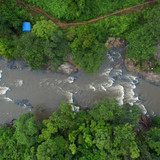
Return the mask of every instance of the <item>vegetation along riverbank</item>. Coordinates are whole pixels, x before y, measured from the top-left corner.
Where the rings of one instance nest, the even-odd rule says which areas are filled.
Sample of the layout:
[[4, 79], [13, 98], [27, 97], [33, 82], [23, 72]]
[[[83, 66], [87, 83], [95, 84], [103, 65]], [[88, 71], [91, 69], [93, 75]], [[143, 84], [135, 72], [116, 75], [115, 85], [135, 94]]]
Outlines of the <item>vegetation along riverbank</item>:
[[[45, 5], [49, 3], [49, 1], [45, 2], [45, 4], [40, 1], [35, 2], [31, 1], [24, 1], [28, 3], [33, 3], [43, 8], [45, 13], [56, 17], [58, 21], [62, 20], [71, 21], [76, 20], [74, 21], [86, 20], [90, 18], [93, 18], [101, 14], [112, 12], [114, 13], [110, 15], [99, 19], [94, 23], [91, 21], [85, 21], [85, 23], [78, 26], [73, 24], [71, 27], [64, 29], [59, 28], [53, 21], [49, 20], [47, 16], [39, 11], [39, 14], [33, 12], [33, 10], [29, 11], [30, 5], [23, 6], [24, 2], [18, 1], [5, 1], [1, 0], [1, 9], [0, 40], [0, 55], [8, 59], [25, 59], [29, 64], [32, 69], [42, 68], [48, 61], [52, 65], [52, 69], [55, 70], [63, 63], [67, 60], [66, 56], [71, 53], [74, 63], [89, 72], [96, 72], [104, 58], [105, 58], [104, 53], [109, 49], [104, 45], [109, 37], [120, 37], [128, 42], [126, 57], [134, 61], [136, 68], [144, 70], [153, 70], [154, 72], [158, 72], [160, 68], [159, 58], [157, 56], [157, 47], [159, 43], [159, 32], [160, 6], [158, 1], [151, 1], [147, 2], [141, 1], [135, 1], [128, 3], [128, 0], [120, 3], [121, 4], [109, 2], [105, 5], [113, 5], [112, 9], [106, 8], [100, 12], [97, 12], [92, 5], [84, 2], [78, 3], [70, 2], [66, 3], [56, 2], [56, 7], [53, 3], [46, 6], [51, 7], [47, 9]], [[30, 21], [32, 24], [32, 32], [21, 32], [21, 26], [23, 21]], [[76, 12], [74, 16], [72, 12], [67, 6], [72, 6]], [[54, 15], [49, 11], [52, 9], [56, 9], [59, 4], [61, 7], [54, 11]], [[85, 14], [84, 12], [86, 6], [88, 6], [88, 10]], [[114, 10], [125, 8], [118, 12]], [[103, 1], [99, 7], [104, 6]], [[87, 19], [86, 15], [90, 15]], [[68, 24], [71, 22], [66, 22], [64, 23]], [[128, 10], [124, 7], [129, 7]], [[144, 10], [141, 9], [145, 6]]]
[[[77, 69], [83, 69], [88, 73], [92, 73], [98, 71], [101, 63], [106, 57], [105, 53], [110, 49], [105, 44], [110, 37], [115, 38], [119, 38], [127, 43], [126, 50], [125, 59], [130, 61], [137, 70], [145, 71], [145, 73], [152, 71], [152, 73], [160, 71], [160, 56], [159, 52], [160, 40], [160, 0], [149, 1], [143, 0], [129, 0], [114, 1], [110, 0], [106, 1], [102, 0], [97, 1], [83, 0], [76, 1], [68, 0], [22, 0], [24, 1], [16, 0], [0, 0], [0, 55], [6, 59], [10, 60], [14, 59], [19, 60], [25, 60], [29, 65], [32, 70], [41, 69], [46, 66], [52, 70], [58, 70], [60, 66], [68, 61], [68, 65], [72, 65]], [[49, 118], [39, 122], [33, 114], [29, 112], [19, 116], [13, 123], [0, 126], [0, 159], [5, 160], [67, 160], [114, 160], [130, 160], [134, 159], [141, 160], [160, 160], [160, 117], [156, 116], [152, 118], [143, 115], [137, 106], [128, 104], [118, 105], [118, 101], [106, 99], [89, 109], [84, 110], [82, 109], [78, 112], [73, 112], [74, 104], [70, 104], [63, 102], [60, 106]], [[32, 27], [30, 32], [22, 32], [22, 22], [30, 22]]]
[[76, 159], [83, 160], [95, 160], [99, 159], [103, 160], [107, 158], [110, 160], [115, 159], [119, 160], [120, 159], [155, 160], [160, 158], [160, 117], [155, 117], [151, 120], [144, 116], [141, 116], [141, 112], [137, 106], [131, 106], [127, 103], [120, 107], [117, 102], [118, 101], [105, 99], [103, 102], [99, 102], [97, 106], [94, 106], [87, 110], [81, 110], [77, 113], [73, 113], [72, 108], [75, 105], [68, 104], [64, 102], [59, 106], [60, 110], [53, 112], [52, 116], [42, 122], [37, 121], [34, 115], [29, 112], [19, 116], [19, 118], [14, 121], [13, 125], [4, 125], [0, 127], [0, 159], [11, 159], [15, 160], [30, 159], [47, 160], [45, 159], [68, 160]]

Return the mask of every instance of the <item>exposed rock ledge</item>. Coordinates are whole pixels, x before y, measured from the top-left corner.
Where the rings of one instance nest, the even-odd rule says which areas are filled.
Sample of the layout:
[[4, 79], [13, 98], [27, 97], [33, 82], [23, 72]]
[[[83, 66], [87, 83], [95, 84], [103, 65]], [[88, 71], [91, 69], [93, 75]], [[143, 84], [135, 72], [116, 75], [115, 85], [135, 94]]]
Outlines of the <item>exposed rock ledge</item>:
[[[144, 71], [137, 69], [133, 61], [129, 59], [125, 58], [124, 62], [125, 66], [128, 71], [137, 73], [141, 76], [146, 80], [156, 85], [160, 85], [160, 73], [156, 73], [152, 71]], [[109, 37], [107, 41], [106, 40], [106, 45], [110, 50], [118, 47], [125, 47], [127, 44], [128, 43], [120, 38]], [[157, 52], [155, 56], [160, 60], [160, 44], [158, 44], [157, 47]]]
[[58, 71], [66, 74], [70, 74], [77, 71], [73, 65], [68, 62], [63, 63], [65, 64], [60, 65], [60, 68], [59, 66]]
[[125, 47], [127, 43], [126, 41], [120, 38], [109, 37], [105, 44], [108, 48], [108, 49], [112, 50], [111, 49], [119, 47]]
[[[160, 73], [158, 73], [151, 71], [144, 71], [137, 69], [133, 61], [129, 59], [126, 58], [124, 62], [125, 62], [126, 69], [132, 72], [135, 72], [142, 76], [144, 79], [156, 85], [160, 85]], [[155, 55], [158, 59], [160, 62], [160, 44], [157, 44], [157, 53]]]
[[76, 72], [81, 69], [79, 66], [75, 65], [73, 61], [73, 57], [71, 55], [67, 55], [66, 60], [67, 58], [67, 62], [66, 62], [59, 67], [58, 70], [58, 71], [66, 74], [70, 74]]
[[146, 80], [157, 85], [160, 85], [160, 73], [156, 73], [152, 71], [143, 71], [136, 68], [136, 66], [135, 66], [133, 61], [129, 59], [126, 58], [124, 62], [125, 64], [126, 69], [132, 72], [135, 72], [142, 76]]

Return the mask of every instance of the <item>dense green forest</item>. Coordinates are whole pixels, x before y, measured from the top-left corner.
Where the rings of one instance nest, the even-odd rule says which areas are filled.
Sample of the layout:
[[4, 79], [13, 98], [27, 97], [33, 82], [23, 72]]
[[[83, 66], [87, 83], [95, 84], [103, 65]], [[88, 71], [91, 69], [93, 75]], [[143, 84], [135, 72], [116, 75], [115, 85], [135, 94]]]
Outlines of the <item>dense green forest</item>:
[[138, 4], [143, 2], [147, 0], [120, 0], [122, 1], [116, 0], [106, 0], [108, 1], [100, 0], [56, 0], [52, 0], [54, 1], [48, 0], [24, 0], [24, 2], [30, 3], [40, 7], [47, 12], [53, 16], [59, 19], [69, 21], [79, 21], [91, 19], [101, 15], [103, 15], [114, 11], [120, 9], [130, 6]]
[[81, 110], [75, 114], [72, 110], [73, 105], [64, 102], [59, 106], [60, 110], [53, 112], [52, 116], [42, 122], [37, 121], [34, 115], [29, 112], [19, 116], [18, 120], [15, 120], [13, 125], [4, 125], [0, 127], [0, 160], [15, 160], [54, 160], [103, 160], [107, 159], [111, 160], [115, 159], [116, 160], [130, 160], [134, 159], [141, 160], [160, 160], [160, 117], [154, 117], [152, 121], [152, 126], [145, 129], [140, 125], [139, 120], [141, 113], [137, 106], [131, 106], [128, 104], [124, 104], [123, 106], [119, 106], [116, 100], [110, 100], [106, 99], [102, 102], [101, 102], [87, 110]]
[[[42, 122], [37, 121], [35, 116], [30, 113], [20, 115], [18, 119], [14, 121], [13, 125], [6, 125], [0, 126], [0, 160], [73, 160], [106, 160], [104, 159], [113, 160], [129, 160], [133, 159], [142, 160], [160, 160], [160, 117], [154, 117], [151, 121], [151, 126], [144, 127], [139, 121], [141, 113], [137, 106], [131, 106], [127, 103], [120, 107], [115, 100], [110, 101], [107, 99], [101, 102], [87, 110], [81, 110], [77, 113], [72, 112], [73, 105], [68, 104], [64, 102], [59, 106], [60, 110], [53, 112], [52, 116]], [[106, 57], [104, 53], [108, 51], [105, 43], [109, 37], [120, 37], [128, 42], [126, 57], [134, 61], [138, 69], [149, 70], [153, 69], [156, 72], [160, 71], [160, 61], [154, 56], [157, 51], [156, 45], [160, 42], [160, 4], [148, 7], [142, 11], [108, 17], [91, 24], [87, 23], [83, 25], [75, 26], [65, 29], [61, 29], [52, 21], [41, 15], [30, 11], [29, 8], [23, 7], [17, 4], [15, 0], [0, 0], [0, 55], [7, 59], [23, 59], [27, 61], [32, 69], [42, 69], [44, 64], [51, 62], [53, 71], [57, 69], [64, 61], [65, 63], [67, 54], [72, 54], [74, 63], [78, 65], [89, 73], [97, 71], [101, 63]], [[102, 15], [130, 6], [144, 2], [146, 0], [110, 0], [106, 1], [102, 0], [58, 0], [24, 0], [24, 2], [39, 6], [45, 11], [58, 19], [68, 21], [78, 21], [87, 20]], [[30, 21], [32, 26], [31, 32], [22, 32], [22, 22]]]
[[[52, 64], [52, 69], [56, 70], [62, 63], [66, 61], [66, 54], [72, 54], [74, 62], [89, 73], [97, 71], [101, 63], [105, 58], [105, 54], [108, 50], [105, 43], [109, 37], [120, 37], [127, 41], [128, 41], [126, 56], [134, 61], [137, 67], [146, 70], [153, 70], [157, 72], [160, 70], [160, 61], [155, 56], [157, 50], [156, 46], [160, 41], [160, 21], [159, 23], [160, 15], [160, 5], [158, 4], [147, 8], [140, 12], [124, 14], [117, 16], [111, 16], [91, 24], [87, 23], [83, 25], [75, 26], [66, 29], [62, 29], [44, 16], [30, 12], [28, 8], [18, 5], [15, 0], [9, 1], [0, 0], [0, 42], [0, 55], [7, 59], [25, 59], [29, 64], [32, 69], [41, 69], [49, 60]], [[30, 3], [40, 6], [49, 13], [60, 19], [69, 20], [81, 20], [88, 19], [111, 12], [115, 10], [143, 2], [144, 0], [130, 1], [126, 0], [120, 1], [107, 1], [107, 2], [99, 0], [92, 2], [88, 0], [86, 1], [57, 1], [55, 0], [51, 1], [47, 0], [47, 1], [38, 0], [34, 1], [30, 0], [25, 0], [25, 2]], [[21, 26], [23, 21], [28, 21], [32, 23], [32, 28], [31, 32], [22, 32]]]

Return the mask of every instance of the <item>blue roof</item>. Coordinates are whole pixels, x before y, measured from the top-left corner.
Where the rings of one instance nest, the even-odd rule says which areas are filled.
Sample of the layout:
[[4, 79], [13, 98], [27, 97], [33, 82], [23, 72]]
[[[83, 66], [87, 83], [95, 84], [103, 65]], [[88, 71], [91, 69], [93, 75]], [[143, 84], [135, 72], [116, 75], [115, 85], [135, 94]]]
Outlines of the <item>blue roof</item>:
[[23, 22], [22, 27], [22, 31], [31, 31], [31, 23], [29, 22]]

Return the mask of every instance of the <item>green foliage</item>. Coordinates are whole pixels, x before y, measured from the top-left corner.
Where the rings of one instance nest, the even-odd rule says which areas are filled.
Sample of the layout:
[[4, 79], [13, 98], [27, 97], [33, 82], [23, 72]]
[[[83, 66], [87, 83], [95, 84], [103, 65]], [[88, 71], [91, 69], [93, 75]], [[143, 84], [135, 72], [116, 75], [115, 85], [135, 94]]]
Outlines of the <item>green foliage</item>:
[[124, 123], [127, 122], [130, 124], [132, 124], [133, 127], [134, 125], [134, 127], [139, 125], [139, 118], [141, 115], [141, 110], [135, 105], [132, 106], [128, 104], [124, 104], [123, 107], [123, 113], [121, 117], [118, 119]]
[[[113, 121], [123, 114], [123, 111], [121, 106], [119, 106], [116, 100], [110, 101], [107, 99], [106, 99], [102, 102], [98, 103], [97, 107], [92, 107], [88, 112], [88, 114], [92, 117], [94, 118], [92, 119], [99, 121], [97, 120], [111, 121], [109, 122]], [[110, 106], [108, 107], [105, 106]]]
[[20, 7], [21, 6], [16, 5], [16, 1], [14, 0], [10, 1], [2, 0], [0, 2], [0, 23], [0, 35], [6, 35], [16, 33], [21, 33], [21, 26], [23, 21], [28, 21], [33, 20], [33, 18], [30, 13], [26, 14], [28, 9], [24, 8]]
[[50, 35], [50, 39], [46, 41], [45, 45], [44, 50], [45, 55], [51, 60], [52, 64], [52, 69], [55, 70], [65, 61], [66, 55], [70, 53], [70, 49], [68, 45], [68, 43], [64, 34], [61, 30], [57, 30], [57, 31], [53, 33]]
[[0, 126], [0, 159], [2, 159], [19, 160], [25, 159], [27, 160], [31, 159], [35, 159], [34, 151], [35, 151], [34, 147], [28, 148], [27, 146], [19, 144], [18, 142], [17, 144], [17, 140], [16, 137], [14, 135], [15, 130], [12, 128], [6, 126], [2, 126], [1, 128]]
[[[51, 21], [40, 18], [33, 26], [32, 32], [34, 36], [29, 35], [27, 36], [22, 35], [18, 41], [14, 37], [12, 45], [11, 38], [5, 36], [12, 33], [21, 33], [20, 28], [20, 24], [25, 20], [33, 21], [33, 17], [26, 13], [26, 9], [20, 10], [21, 8], [17, 6], [14, 1], [7, 3], [2, 0], [2, 23], [1, 27], [3, 34], [1, 32], [3, 39], [0, 40], [0, 54], [6, 58], [10, 59], [15, 58], [23, 58], [28, 62], [32, 69], [42, 68], [42, 65], [46, 63], [50, 60], [52, 64], [52, 69], [56, 70], [65, 60], [66, 55], [71, 51], [74, 58], [74, 62], [89, 73], [97, 71], [104, 57], [104, 52], [107, 50], [104, 45], [108, 37], [120, 37], [126, 39], [130, 43], [127, 49], [127, 57], [134, 60], [139, 68], [143, 67], [144, 71], [153, 68], [153, 71], [158, 72], [160, 68], [160, 63], [154, 55], [156, 51], [155, 43], [159, 42], [159, 10], [160, 10], [158, 5], [154, 7], [147, 9], [142, 13], [131, 13], [126, 15], [116, 16], [112, 16], [104, 19], [93, 24], [88, 24], [76, 27], [69, 28], [66, 34], [68, 39], [70, 48], [68, 46], [66, 38], [62, 30], [61, 30]], [[80, 18], [94, 16], [94, 10], [96, 14], [110, 12], [117, 8], [122, 8], [131, 5], [140, 3], [140, 1], [132, 1], [124, 0], [120, 3], [117, 1], [111, 3], [111, 1], [105, 2], [99, 2], [97, 1], [93, 2], [81, 0], [82, 1], [56, 1], [52, 2], [47, 0], [44, 4], [42, 0], [37, 1], [27, 0], [25, 1], [27, 2], [42, 6], [50, 12], [51, 12], [60, 18], [69, 20], [73, 19], [77, 20]], [[15, 22], [11, 18], [11, 10], [15, 9]], [[6, 6], [9, 5], [9, 10]], [[72, 9], [68, 11], [71, 6]], [[102, 9], [98, 9], [99, 6]], [[24, 47], [25, 51], [22, 51]]]
[[24, 33], [19, 39], [15, 37], [13, 42], [12, 42], [14, 47], [14, 51], [12, 54], [16, 59], [20, 59], [24, 58], [29, 64], [32, 69], [41, 69], [43, 64], [44, 64], [50, 60], [52, 61], [52, 68], [55, 69], [64, 62], [65, 58], [65, 57], [69, 51], [69, 48], [66, 40], [62, 31], [58, 30], [56, 31], [58, 32], [51, 33], [49, 39], [46, 39], [41, 37], [37, 37], [34, 33], [30, 32]]
[[159, 128], [160, 128], [160, 117], [156, 116], [153, 118], [153, 125]]
[[75, 144], [70, 144], [69, 149], [71, 150], [72, 154], [72, 155], [76, 154], [76, 150], [77, 148]]
[[42, 134], [40, 136], [40, 140], [45, 140], [52, 137], [53, 135], [53, 134], [57, 133], [59, 128], [63, 131], [64, 131], [69, 128], [71, 127], [71, 123], [75, 116], [76, 115], [72, 112], [71, 107], [72, 106], [68, 104], [63, 102], [60, 106], [60, 111], [61, 109], [60, 115], [57, 111], [53, 112], [53, 116], [51, 116], [48, 120], [44, 120], [43, 123], [45, 127], [42, 130]]
[[45, 43], [42, 38], [37, 38], [36, 35], [33, 34], [29, 32], [28, 32], [24, 34], [23, 34], [20, 39], [18, 39], [16, 38], [14, 42], [13, 41], [15, 47], [14, 52], [15, 58], [24, 58], [29, 64], [32, 69], [42, 68], [42, 66], [47, 60], [46, 55], [45, 57], [44, 49]]
[[69, 45], [72, 51], [72, 55], [74, 56], [74, 62], [81, 67], [81, 68], [86, 69], [87, 72], [94, 72], [98, 70], [102, 60], [104, 60], [104, 52], [107, 51], [107, 48], [105, 48], [104, 44], [101, 44], [97, 41], [93, 26], [88, 25], [84, 25], [76, 28], [72, 27], [68, 30], [67, 35], [68, 40], [70, 41]]
[[0, 159], [23, 160], [21, 159], [30, 160], [30, 159], [37, 160], [76, 160], [96, 160], [98, 159], [103, 160], [107, 159], [110, 160], [131, 159], [144, 160], [142, 159], [151, 160], [153, 159], [158, 160], [160, 157], [160, 136], [159, 121], [159, 117], [154, 118], [154, 126], [148, 131], [141, 133], [143, 137], [136, 137], [136, 133], [132, 130], [135, 125], [139, 127], [136, 120], [140, 117], [138, 106], [131, 106], [127, 104], [119, 106], [116, 100], [108, 101], [110, 100], [106, 99], [87, 111], [81, 110], [77, 113], [73, 113], [72, 108], [75, 106], [64, 102], [60, 105], [60, 111], [54, 111], [52, 116], [51, 116], [41, 124], [35, 121], [35, 117], [30, 113], [22, 114], [14, 123], [13, 128], [5, 126], [6, 125], [0, 127]]
[[57, 137], [53, 139], [49, 139], [46, 141], [40, 144], [37, 149], [37, 159], [40, 160], [49, 160], [53, 159], [54, 156], [54, 159], [59, 160], [63, 160], [65, 159], [63, 155], [64, 151], [65, 152], [67, 145], [67, 144], [65, 140], [62, 136], [57, 136]]
[[145, 70], [148, 69], [154, 68], [155, 71], [159, 71], [160, 69], [160, 65], [156, 57], [154, 56], [157, 50], [156, 46], [157, 42], [160, 42], [159, 33], [160, 27], [159, 23], [160, 15], [160, 6], [158, 5], [152, 8], [148, 9], [147, 9], [143, 12], [144, 18], [144, 19], [146, 22], [145, 24], [137, 29], [135, 29], [127, 38], [127, 42], [128, 40], [130, 44], [129, 45], [127, 48], [127, 57], [135, 61], [136, 62], [140, 63], [141, 67], [145, 69]]
[[151, 28], [147, 26], [149, 25], [146, 25], [142, 27], [135, 31], [130, 34], [127, 40], [131, 43], [130, 44], [127, 49], [127, 57], [133, 59], [136, 63], [138, 60], [145, 61], [149, 59], [156, 53], [156, 49], [155, 42], [153, 39], [151, 30], [149, 29]]
[[[44, 160], [50, 160], [54, 159], [59, 160], [105, 160], [106, 158], [110, 160], [129, 159], [144, 159], [148, 160], [153, 159], [157, 160], [160, 159], [160, 120], [158, 116], [153, 119], [153, 127], [149, 130], [141, 133], [143, 137], [136, 137], [136, 133], [132, 129], [139, 126], [138, 120], [141, 114], [137, 106], [131, 106], [127, 103], [120, 107], [117, 102], [118, 101], [105, 99], [105, 100], [92, 107], [86, 111], [82, 110], [77, 113], [73, 113], [72, 109], [73, 105], [68, 104], [64, 102], [60, 105], [60, 111], [54, 111], [52, 116], [41, 124], [36, 121], [34, 116], [30, 113], [22, 114], [14, 123], [13, 128], [5, 126], [0, 126], [0, 159], [19, 160], [28, 160], [33, 159]], [[29, 64], [32, 69], [42, 68], [42, 65], [51, 60], [53, 69], [55, 69], [65, 60], [65, 56], [72, 51], [75, 63], [80, 66], [88, 72], [94, 72], [98, 70], [101, 62], [104, 58], [104, 52], [107, 50], [103, 44], [109, 37], [121, 37], [128, 40], [130, 44], [127, 48], [127, 56], [135, 61], [138, 67], [144, 66], [147, 62], [148, 67], [153, 67], [155, 72], [160, 69], [160, 64], [154, 56], [156, 51], [155, 44], [160, 41], [159, 29], [160, 9], [158, 5], [154, 7], [147, 9], [142, 13], [117, 16], [113, 16], [92, 24], [88, 24], [76, 27], [69, 28], [66, 33], [67, 40], [63, 31], [58, 28], [52, 21], [39, 19], [33, 26], [32, 32], [22, 33], [20, 28], [23, 21], [33, 21], [33, 17], [23, 9], [17, 5], [15, 1], [8, 1], [0, 0], [0, 55], [8, 59], [20, 59], [24, 58]], [[107, 1], [90, 1], [81, 0], [77, 1], [67, 0], [52, 1], [48, 0], [34, 0], [25, 0], [25, 2], [33, 3], [41, 7], [49, 13], [60, 19], [71, 20], [82, 20], [87, 19], [138, 3], [145, 0], [137, 0]]]
[[[140, 109], [136, 106], [134, 105], [132, 106], [128, 104], [124, 104], [123, 107], [118, 105], [117, 101], [113, 99], [112, 101], [106, 99], [102, 102], [99, 102], [97, 106], [98, 107], [92, 107], [89, 111], [88, 113], [93, 119], [98, 120], [103, 120], [107, 121], [111, 123], [119, 124], [120, 123], [124, 124], [127, 123], [132, 124], [132, 126], [135, 126], [139, 125], [138, 122], [138, 118], [140, 117], [141, 113]], [[110, 106], [111, 107], [106, 107], [106, 106]]]
[[127, 35], [129, 35], [133, 28], [137, 27], [139, 23], [140, 12], [135, 14], [131, 13], [126, 15], [125, 14], [120, 16], [114, 16], [108, 17], [103, 20], [101, 20], [95, 23], [91, 24], [94, 28], [96, 36], [98, 40], [99, 41], [105, 43], [108, 38], [111, 37], [120, 37], [125, 39]]
[[39, 37], [47, 39], [49, 39], [52, 34], [53, 33], [57, 31], [57, 28], [55, 24], [50, 20], [49, 21], [45, 20], [40, 20], [42, 21], [37, 21], [36, 24], [34, 24], [32, 31], [34, 33]]
[[0, 56], [2, 56], [7, 59], [11, 59], [15, 57], [13, 57], [13, 52], [12, 41], [8, 39], [2, 38], [0, 38]]
[[116, 126], [114, 129], [114, 136], [115, 136], [113, 145], [116, 149], [116, 153], [113, 149], [113, 151], [111, 151], [112, 155], [111, 159], [112, 158], [115, 156], [115, 158], [120, 154], [125, 155], [123, 156], [127, 156], [128, 152], [130, 153], [130, 157], [133, 158], [138, 158], [139, 156], [139, 151], [138, 146], [135, 141], [135, 135], [132, 131], [132, 126], [128, 124], [123, 125], [125, 126]]
[[55, 17], [62, 20], [68, 20], [66, 21], [74, 20], [78, 21], [91, 19], [100, 15], [103, 15], [114, 11], [120, 9], [130, 6], [138, 4], [145, 1], [146, 0], [122, 0], [120, 1], [116, 0], [114, 1], [110, 0], [106, 1], [102, 0], [97, 0], [93, 1], [89, 0], [56, 0], [52, 1], [48, 0], [45, 0], [45, 2], [44, 4], [44, 0], [23, 0], [28, 3], [29, 3], [42, 7], [43, 11], [44, 10]]
[[157, 127], [153, 128], [147, 132], [146, 133], [145, 141], [147, 145], [152, 156], [152, 157], [156, 157], [154, 158], [159, 159], [160, 157], [160, 128], [155, 128]]
[[[39, 137], [42, 142], [44, 143], [53, 138], [59, 134], [63, 135], [69, 146], [66, 150], [67, 154], [72, 154], [72, 159], [89, 159], [87, 160], [96, 159], [98, 157], [103, 160], [107, 157], [109, 159], [119, 159], [122, 157], [128, 156], [132, 158], [136, 158], [139, 157], [139, 151], [138, 146], [135, 140], [135, 135], [132, 130], [132, 125], [125, 122], [122, 118], [126, 112], [124, 112], [122, 107], [119, 106], [115, 100], [111, 101], [107, 99], [105, 101], [98, 104], [97, 106], [93, 107], [85, 113], [83, 110], [75, 114], [71, 111], [71, 105], [64, 103], [60, 106], [61, 110], [60, 112], [54, 112], [52, 116], [48, 120], [44, 120], [43, 123], [45, 127], [42, 129], [42, 133]], [[128, 114], [128, 120], [125, 116], [125, 120], [129, 122], [130, 121], [130, 117]], [[131, 119], [134, 119], [133, 116]]]
[[[69, 51], [69, 48], [65, 37], [62, 31], [58, 29], [54, 23], [50, 21], [44, 20], [44, 18], [39, 18], [41, 19], [34, 17], [32, 17], [31, 14], [27, 13], [27, 9], [25, 8], [22, 9], [20, 6], [16, 5], [16, 1], [2, 1], [0, 7], [0, 16], [1, 14], [0, 21], [1, 19], [0, 28], [0, 55], [8, 59], [20, 59], [24, 58], [29, 64], [32, 69], [36, 69], [41, 68], [44, 63], [48, 62], [48, 58], [52, 63], [52, 68], [55, 70], [60, 65], [64, 62], [65, 58]], [[29, 32], [25, 33], [22, 34], [21, 27], [23, 21], [29, 21], [33, 23], [34, 24], [36, 19], [39, 20], [33, 25], [33, 34]]]
[[145, 139], [144, 139], [150, 153], [152, 158], [157, 160], [160, 159], [160, 118], [159, 116], [155, 116], [153, 119], [153, 126], [150, 130], [145, 133]]
[[142, 137], [139, 142], [141, 144], [139, 144], [141, 152], [141, 155], [140, 160], [146, 159], [147, 160], [159, 160], [160, 158], [160, 117], [158, 116], [154, 116], [156, 117], [153, 117], [152, 123], [152, 127], [147, 131], [142, 134]]
[[[0, 129], [0, 159], [2, 159], [7, 158], [7, 159], [11, 158], [13, 153], [14, 153], [14, 149], [12, 148], [13, 146], [14, 141], [12, 137], [13, 137], [14, 131], [12, 128], [5, 126], [1, 126]], [[10, 149], [9, 151], [9, 147], [10, 145]]]
[[40, 127], [38, 123], [36, 123], [35, 118], [30, 112], [26, 113], [26, 114], [19, 116], [19, 117], [16, 121], [15, 120], [14, 127], [16, 127], [15, 136], [17, 140], [18, 143], [24, 145], [28, 146], [29, 147], [34, 145], [37, 141], [38, 136]]

